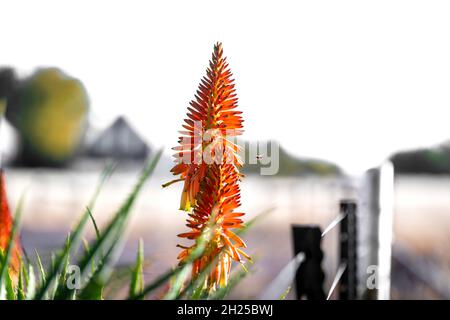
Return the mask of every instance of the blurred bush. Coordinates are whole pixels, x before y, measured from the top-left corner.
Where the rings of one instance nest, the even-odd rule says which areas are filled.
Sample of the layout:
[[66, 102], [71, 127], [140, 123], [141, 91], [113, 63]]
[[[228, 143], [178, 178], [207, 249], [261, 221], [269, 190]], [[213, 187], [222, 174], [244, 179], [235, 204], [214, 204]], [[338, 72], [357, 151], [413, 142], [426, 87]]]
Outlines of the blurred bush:
[[[287, 152], [284, 148], [280, 146], [279, 151], [279, 169], [275, 176], [279, 177], [282, 176], [304, 176], [308, 175], [329, 176], [338, 176], [344, 173], [342, 169], [336, 164], [324, 160], [316, 159], [299, 158]], [[268, 166], [269, 165], [255, 164], [251, 164], [246, 162], [243, 168], [243, 172], [246, 174], [259, 174], [262, 167]], [[243, 142], [245, 149], [245, 159], [256, 161], [251, 158], [249, 150], [256, 150], [260, 151], [255, 142]], [[264, 142], [262, 140], [259, 144], [264, 145], [269, 149], [269, 145], [279, 145], [274, 141], [268, 141]], [[263, 156], [266, 150], [262, 151]], [[269, 151], [268, 157], [271, 152]], [[274, 157], [271, 154], [270, 157]]]
[[398, 152], [394, 154], [390, 157], [392, 162], [393, 162], [396, 174], [425, 174], [450, 175], [450, 141], [436, 146], [431, 147]]
[[0, 94], [7, 99], [7, 106], [6, 117], [18, 131], [21, 143], [17, 160], [20, 164], [34, 166], [40, 165], [49, 166], [58, 166], [66, 164], [73, 157], [81, 143], [87, 123], [87, 115], [89, 102], [85, 88], [80, 81], [69, 76], [57, 68], [47, 68], [36, 71], [31, 77], [18, 81], [11, 69], [3, 70], [0, 74]]

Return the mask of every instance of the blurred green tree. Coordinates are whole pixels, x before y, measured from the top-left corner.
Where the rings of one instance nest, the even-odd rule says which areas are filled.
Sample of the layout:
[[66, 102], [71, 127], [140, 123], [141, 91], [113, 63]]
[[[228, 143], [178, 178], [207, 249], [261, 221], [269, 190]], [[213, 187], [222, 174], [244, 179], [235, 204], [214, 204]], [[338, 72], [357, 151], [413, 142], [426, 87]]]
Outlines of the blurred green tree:
[[17, 160], [20, 164], [32, 166], [62, 166], [72, 159], [82, 141], [87, 123], [87, 115], [89, 107], [89, 100], [85, 89], [80, 81], [69, 76], [57, 68], [44, 68], [37, 71], [30, 77], [15, 85], [14, 77], [7, 79], [4, 86], [9, 88], [4, 94], [8, 100], [6, 117], [18, 131], [21, 143]]

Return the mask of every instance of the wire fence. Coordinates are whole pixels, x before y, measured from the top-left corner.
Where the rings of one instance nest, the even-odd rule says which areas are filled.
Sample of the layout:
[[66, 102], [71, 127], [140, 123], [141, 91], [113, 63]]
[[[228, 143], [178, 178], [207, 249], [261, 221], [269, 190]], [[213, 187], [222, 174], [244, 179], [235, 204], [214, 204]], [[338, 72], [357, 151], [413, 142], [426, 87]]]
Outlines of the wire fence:
[[[389, 299], [392, 234], [393, 190], [394, 181], [393, 170], [391, 163], [387, 163], [380, 167], [369, 170], [362, 178], [358, 186], [358, 197], [354, 199], [341, 199], [339, 204], [339, 213], [323, 231], [317, 225], [293, 225], [292, 230], [294, 253], [294, 258], [289, 262], [261, 295], [261, 299], [278, 299], [288, 287], [295, 285], [296, 299], [321, 300], [330, 299], [335, 296], [341, 300], [370, 299]], [[324, 285], [325, 273], [321, 266], [325, 254], [322, 250], [321, 242], [328, 233], [338, 227], [338, 265], [330, 287], [325, 292]]]

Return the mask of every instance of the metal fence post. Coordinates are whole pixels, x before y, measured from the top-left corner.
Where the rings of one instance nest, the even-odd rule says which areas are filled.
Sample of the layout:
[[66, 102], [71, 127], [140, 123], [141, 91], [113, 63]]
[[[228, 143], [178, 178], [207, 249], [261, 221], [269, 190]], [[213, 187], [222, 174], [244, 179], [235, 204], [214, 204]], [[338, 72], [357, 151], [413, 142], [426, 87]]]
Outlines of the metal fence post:
[[393, 208], [394, 186], [394, 170], [391, 162], [386, 162], [382, 166], [368, 170], [365, 175], [362, 182], [360, 209], [361, 213], [358, 214], [359, 236], [359, 269], [360, 281], [359, 296], [363, 299], [371, 299], [386, 300], [390, 298], [391, 249], [392, 241]]
[[357, 299], [357, 223], [356, 216], [357, 206], [355, 200], [342, 200], [340, 203], [340, 212], [344, 217], [340, 223], [339, 242], [340, 265], [346, 265], [345, 270], [342, 275], [339, 284], [339, 300], [353, 300]]
[[325, 276], [321, 266], [323, 255], [321, 248], [321, 229], [316, 226], [307, 226], [294, 225], [292, 226], [294, 245], [294, 255], [297, 256], [300, 252], [304, 253], [305, 259], [301, 264], [297, 270], [295, 279], [296, 287], [297, 299], [301, 299], [305, 298], [309, 300], [325, 300], [326, 296], [323, 290], [323, 285]]

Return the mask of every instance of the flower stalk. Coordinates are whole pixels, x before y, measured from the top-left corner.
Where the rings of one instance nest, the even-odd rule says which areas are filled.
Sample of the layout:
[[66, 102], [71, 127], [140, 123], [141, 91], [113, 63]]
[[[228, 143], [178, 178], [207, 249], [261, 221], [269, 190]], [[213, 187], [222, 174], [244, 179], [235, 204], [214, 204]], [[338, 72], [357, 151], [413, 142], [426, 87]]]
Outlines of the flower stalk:
[[[235, 211], [240, 205], [240, 190], [239, 183], [242, 176], [239, 171], [242, 166], [242, 161], [238, 155], [239, 149], [234, 140], [243, 132], [241, 112], [236, 110], [238, 99], [236, 95], [234, 81], [223, 52], [222, 43], [217, 43], [214, 47], [214, 52], [205, 76], [201, 81], [194, 100], [190, 104], [178, 146], [174, 148], [176, 163], [171, 172], [179, 178], [168, 183], [164, 186], [180, 181], [184, 182], [180, 205], [180, 209], [188, 212], [187, 226], [190, 230], [177, 236], [195, 241], [204, 233], [210, 234], [203, 255], [192, 262], [192, 278], [195, 279], [208, 265], [213, 264], [213, 268], [205, 282], [204, 289], [214, 289], [227, 286], [232, 260], [243, 263], [242, 256], [251, 259], [242, 249], [246, 246], [243, 240], [232, 231], [243, 227], [242, 217], [244, 213]], [[193, 244], [189, 246], [179, 245], [182, 250], [178, 257], [180, 264], [184, 264], [196, 246]]]

